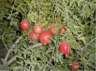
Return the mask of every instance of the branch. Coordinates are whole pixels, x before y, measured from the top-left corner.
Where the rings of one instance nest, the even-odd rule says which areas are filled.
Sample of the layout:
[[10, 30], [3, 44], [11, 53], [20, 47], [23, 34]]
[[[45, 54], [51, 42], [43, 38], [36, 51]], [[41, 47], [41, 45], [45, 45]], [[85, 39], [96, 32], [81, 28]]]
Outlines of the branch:
[[5, 33], [4, 32], [2, 36], [1, 37], [3, 38], [1, 38], [5, 48], [8, 50], [7, 44], [5, 43], [4, 38]]
[[85, 48], [89, 47], [87, 46], [89, 45], [94, 41], [96, 40], [96, 37], [94, 38], [88, 43], [83, 47], [79, 50], [83, 51]]
[[11, 58], [7, 63], [9, 65], [15, 61], [17, 56], [15, 56]]
[[10, 54], [13, 50], [17, 44], [18, 42], [19, 44], [19, 42], [22, 38], [22, 36], [18, 38], [15, 43], [11, 46], [6, 55], [4, 59], [4, 61], [8, 61], [7, 60]]
[[32, 46], [29, 46], [29, 50], [31, 48], [35, 48], [43, 45], [41, 44], [43, 43], [39, 43]]
[[[15, 56], [11, 58], [7, 63], [9, 65], [15, 61], [17, 56]], [[42, 45], [43, 44], [39, 43], [38, 44], [28, 47], [30, 48], [35, 48]], [[16, 43], [18, 43], [20, 41], [18, 40]]]

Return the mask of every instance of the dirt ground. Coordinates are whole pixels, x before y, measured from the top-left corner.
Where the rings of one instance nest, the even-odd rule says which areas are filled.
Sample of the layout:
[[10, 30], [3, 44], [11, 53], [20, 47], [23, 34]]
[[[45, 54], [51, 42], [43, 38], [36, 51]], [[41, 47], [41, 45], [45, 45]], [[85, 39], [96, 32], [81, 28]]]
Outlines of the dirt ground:
[[6, 54], [7, 51], [3, 44], [1, 40], [0, 41], [0, 65], [1, 63], [1, 58], [4, 58]]

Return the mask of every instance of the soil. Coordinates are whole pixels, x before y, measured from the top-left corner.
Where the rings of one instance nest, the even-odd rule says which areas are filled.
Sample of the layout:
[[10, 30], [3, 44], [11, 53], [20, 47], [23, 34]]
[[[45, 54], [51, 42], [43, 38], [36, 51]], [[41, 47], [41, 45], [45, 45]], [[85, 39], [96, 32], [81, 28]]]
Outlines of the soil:
[[6, 54], [7, 50], [4, 46], [1, 40], [0, 41], [0, 65], [1, 63], [1, 58], [4, 58]]

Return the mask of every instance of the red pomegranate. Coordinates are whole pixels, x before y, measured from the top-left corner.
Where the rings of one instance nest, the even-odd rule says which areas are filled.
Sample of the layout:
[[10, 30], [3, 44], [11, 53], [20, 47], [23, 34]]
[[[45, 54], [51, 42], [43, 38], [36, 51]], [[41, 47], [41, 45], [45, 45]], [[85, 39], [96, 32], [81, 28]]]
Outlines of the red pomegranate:
[[72, 71], [77, 71], [80, 67], [80, 63], [78, 62], [72, 62], [74, 63], [70, 64]]
[[42, 32], [39, 36], [39, 38], [40, 42], [44, 45], [47, 45], [51, 43], [51, 40], [52, 36], [50, 32], [46, 31]]
[[61, 42], [60, 41], [59, 49], [60, 53], [61, 53], [66, 57], [68, 57], [70, 54], [70, 50], [71, 50], [70, 46], [68, 42], [63, 42], [65, 41]]
[[38, 40], [38, 37], [39, 35], [32, 31], [32, 32], [29, 33], [29, 38], [32, 40]]
[[37, 34], [39, 34], [43, 32], [43, 27], [40, 25], [36, 25], [33, 27], [33, 31]]
[[30, 25], [27, 19], [23, 19], [25, 20], [22, 20], [19, 26], [22, 31], [28, 31], [30, 27]]

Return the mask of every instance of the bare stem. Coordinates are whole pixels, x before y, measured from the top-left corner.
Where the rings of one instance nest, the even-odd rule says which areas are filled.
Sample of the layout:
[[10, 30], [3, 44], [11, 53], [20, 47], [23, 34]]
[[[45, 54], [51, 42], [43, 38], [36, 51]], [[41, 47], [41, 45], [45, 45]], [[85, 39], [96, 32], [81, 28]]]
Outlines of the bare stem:
[[[9, 65], [15, 61], [17, 56], [15, 54], [15, 56], [11, 58], [8, 62], [8, 66]], [[28, 47], [30, 48], [35, 48], [42, 45], [43, 44], [39, 43], [38, 44]], [[19, 41], [18, 40], [18, 42], [19, 42]], [[17, 42], [16, 41], [16, 43], [17, 43]], [[10, 52], [11, 52], [11, 51], [10, 50]]]
[[4, 45], [4, 47], [8, 50], [7, 44], [5, 43], [4, 38], [5, 33], [3, 33], [2, 37], [2, 41]]
[[31, 48], [35, 48], [39, 46], [42, 46], [42, 43], [39, 43], [32, 46], [29, 46], [29, 50]]
[[93, 39], [83, 47], [79, 50], [84, 51], [82, 50], [88, 47], [88, 45], [89, 45], [94, 41], [96, 40], [96, 37]]
[[11, 46], [6, 55], [4, 59], [4, 61], [7, 61], [10, 54], [13, 50], [17, 44], [22, 38], [22, 36], [18, 38], [15, 43]]
[[8, 62], [8, 66], [9, 65], [15, 61], [16, 61], [16, 57], [18, 56], [16, 56], [12, 57]]

